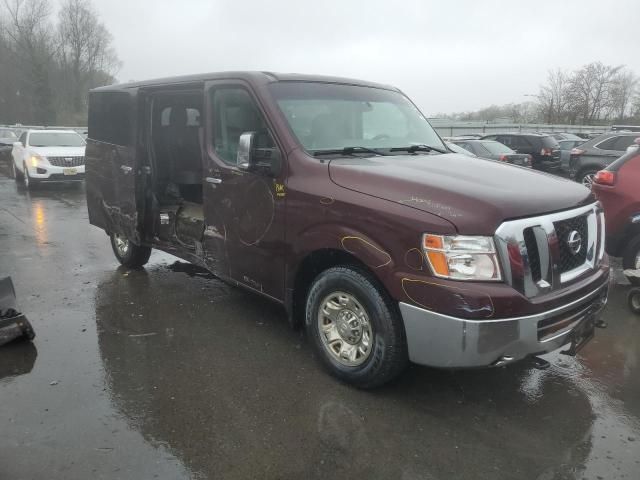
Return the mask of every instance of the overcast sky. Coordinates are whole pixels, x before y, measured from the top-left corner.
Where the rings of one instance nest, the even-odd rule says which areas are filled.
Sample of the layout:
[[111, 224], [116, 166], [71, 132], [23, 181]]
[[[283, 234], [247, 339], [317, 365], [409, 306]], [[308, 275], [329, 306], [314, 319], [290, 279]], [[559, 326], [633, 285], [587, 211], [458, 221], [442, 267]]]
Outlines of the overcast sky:
[[103, 21], [114, 36], [115, 47], [123, 65], [117, 76], [120, 81], [223, 70], [263, 70], [347, 76], [396, 85], [412, 97], [426, 114], [473, 110], [489, 105], [527, 101], [525, 94], [535, 94], [550, 68], [572, 69], [594, 60], [614, 65], [624, 64], [640, 75], [638, 24], [640, 20], [640, 0], [592, 1], [546, 1], [366, 0], [362, 1], [338, 0], [93, 0]]

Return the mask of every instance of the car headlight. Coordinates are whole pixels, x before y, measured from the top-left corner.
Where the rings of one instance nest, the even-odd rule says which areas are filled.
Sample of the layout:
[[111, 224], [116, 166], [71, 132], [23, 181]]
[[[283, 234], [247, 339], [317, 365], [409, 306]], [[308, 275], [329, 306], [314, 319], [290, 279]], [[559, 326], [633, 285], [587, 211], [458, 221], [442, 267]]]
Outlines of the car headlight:
[[45, 161], [44, 157], [43, 157], [39, 155], [32, 155], [30, 158], [30, 163], [32, 167], [36, 167]]
[[424, 252], [433, 273], [438, 277], [459, 280], [492, 281], [501, 281], [501, 272], [494, 242], [491, 237], [477, 236], [456, 236], [424, 234], [422, 243]]

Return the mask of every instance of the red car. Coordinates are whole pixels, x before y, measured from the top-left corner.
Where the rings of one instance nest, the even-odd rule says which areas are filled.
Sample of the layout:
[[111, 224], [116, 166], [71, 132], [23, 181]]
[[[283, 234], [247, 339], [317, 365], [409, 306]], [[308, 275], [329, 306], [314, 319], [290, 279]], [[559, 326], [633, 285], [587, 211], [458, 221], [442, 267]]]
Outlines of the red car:
[[[598, 199], [602, 204], [605, 212], [606, 232], [606, 250], [609, 255], [623, 257], [623, 269], [640, 269], [640, 147], [629, 149], [626, 153], [603, 170], [599, 171], [594, 178], [592, 189]], [[633, 284], [640, 285], [640, 278], [629, 278]], [[636, 142], [640, 144], [640, 137]]]

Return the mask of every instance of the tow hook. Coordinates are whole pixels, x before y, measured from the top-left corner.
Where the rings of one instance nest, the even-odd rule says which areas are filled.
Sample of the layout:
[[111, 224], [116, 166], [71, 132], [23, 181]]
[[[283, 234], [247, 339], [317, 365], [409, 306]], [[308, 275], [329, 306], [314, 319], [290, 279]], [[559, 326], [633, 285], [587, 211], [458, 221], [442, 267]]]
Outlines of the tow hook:
[[544, 370], [548, 369], [551, 365], [548, 361], [539, 357], [530, 357], [530, 359], [532, 363], [532, 367], [538, 370]]

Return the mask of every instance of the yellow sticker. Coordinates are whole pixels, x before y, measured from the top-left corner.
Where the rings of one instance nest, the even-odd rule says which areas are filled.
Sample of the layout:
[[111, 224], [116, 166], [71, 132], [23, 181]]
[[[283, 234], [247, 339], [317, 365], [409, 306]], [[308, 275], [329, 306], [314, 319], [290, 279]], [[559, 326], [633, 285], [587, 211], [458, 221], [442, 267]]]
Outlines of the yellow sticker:
[[275, 183], [275, 190], [276, 196], [280, 198], [285, 197], [286, 193], [285, 192], [285, 184]]

